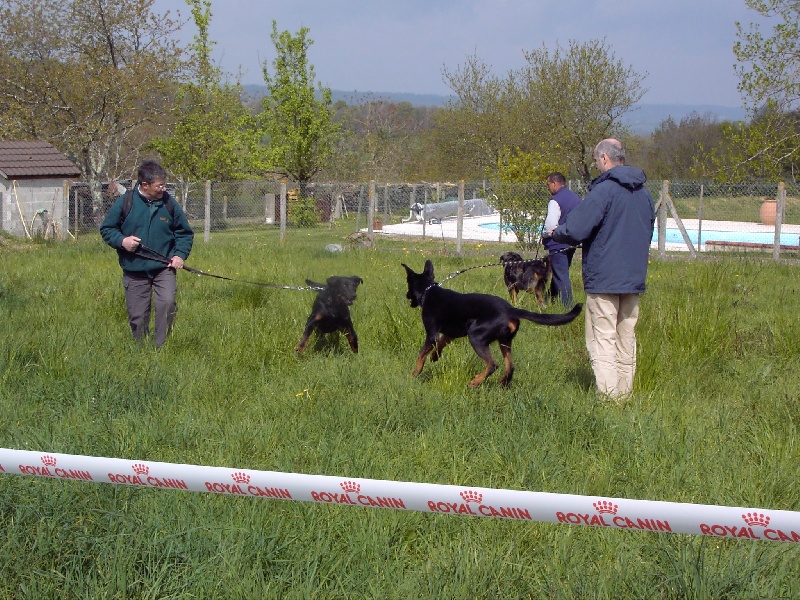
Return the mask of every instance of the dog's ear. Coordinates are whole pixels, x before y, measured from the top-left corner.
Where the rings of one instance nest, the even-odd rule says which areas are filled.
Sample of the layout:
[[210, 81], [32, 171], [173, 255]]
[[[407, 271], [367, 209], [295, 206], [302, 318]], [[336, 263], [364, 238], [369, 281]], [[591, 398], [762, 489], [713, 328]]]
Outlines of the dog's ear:
[[427, 259], [424, 267], [423, 274], [426, 275], [433, 277], [434, 271], [432, 261], [429, 259]]
[[351, 276], [350, 279], [356, 287], [357, 285], [363, 284], [363, 280], [361, 277], [355, 276]]
[[405, 269], [407, 273], [408, 276], [411, 276], [417, 274], [409, 267], [405, 263], [401, 263], [401, 264]]

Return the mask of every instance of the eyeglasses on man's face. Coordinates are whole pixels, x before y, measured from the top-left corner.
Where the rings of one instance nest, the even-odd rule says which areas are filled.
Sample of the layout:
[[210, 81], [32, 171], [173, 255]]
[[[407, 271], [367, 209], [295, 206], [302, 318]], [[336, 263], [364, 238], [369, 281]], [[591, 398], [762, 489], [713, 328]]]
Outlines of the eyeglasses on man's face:
[[161, 181], [163, 182], [142, 182], [146, 185], [154, 189], [163, 191], [166, 190], [166, 186], [165, 182]]

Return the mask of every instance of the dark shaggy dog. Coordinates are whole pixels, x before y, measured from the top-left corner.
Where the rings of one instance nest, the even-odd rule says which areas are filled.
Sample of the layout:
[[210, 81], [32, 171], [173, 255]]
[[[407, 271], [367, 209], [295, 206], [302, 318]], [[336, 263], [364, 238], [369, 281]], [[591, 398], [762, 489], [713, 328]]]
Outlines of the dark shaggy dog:
[[307, 321], [302, 337], [295, 350], [299, 352], [303, 351], [312, 332], [316, 328], [320, 334], [328, 334], [339, 330], [346, 335], [351, 349], [354, 353], [358, 353], [358, 339], [352, 323], [349, 307], [356, 299], [356, 288], [364, 281], [359, 277], [333, 276], [327, 279], [326, 286], [306, 279], [307, 286], [321, 288], [313, 304], [311, 313]]
[[490, 350], [490, 344], [497, 340], [505, 363], [505, 371], [500, 384], [507, 385], [511, 383], [514, 370], [511, 353], [511, 344], [520, 326], [520, 320], [525, 319], [539, 324], [553, 326], [569, 323], [581, 312], [582, 304], [577, 304], [569, 313], [555, 314], [534, 313], [514, 307], [505, 300], [496, 296], [476, 293], [464, 294], [440, 287], [435, 281], [432, 262], [427, 259], [423, 273], [416, 273], [406, 265], [408, 290], [407, 294], [411, 307], [421, 307], [422, 319], [426, 336], [412, 375], [416, 376], [422, 371], [427, 355], [433, 352], [431, 361], [436, 361], [446, 345], [456, 338], [467, 336], [474, 350], [485, 364], [484, 370], [473, 378], [469, 385], [475, 388], [496, 370], [496, 364]]
[[552, 273], [549, 257], [545, 256], [541, 259], [523, 259], [520, 254], [513, 252], [507, 252], [501, 255], [500, 260], [504, 267], [504, 281], [508, 289], [512, 304], [517, 305], [517, 293], [526, 291], [535, 295], [537, 303], [541, 306], [545, 306], [545, 296], [547, 282]]

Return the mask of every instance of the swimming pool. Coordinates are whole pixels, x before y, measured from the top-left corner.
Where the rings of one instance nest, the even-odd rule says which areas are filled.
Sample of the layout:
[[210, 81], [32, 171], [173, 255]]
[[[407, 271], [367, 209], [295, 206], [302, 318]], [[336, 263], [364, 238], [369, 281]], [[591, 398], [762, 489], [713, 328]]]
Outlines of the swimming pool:
[[[701, 229], [703, 243], [710, 241], [739, 242], [745, 242], [763, 244], [774, 244], [774, 232], [723, 231]], [[669, 228], [666, 230], [665, 243], [685, 243], [681, 232], [676, 228]], [[797, 233], [781, 233], [780, 240], [781, 245], [798, 245], [799, 237]], [[686, 228], [686, 232], [693, 244], [696, 246], [698, 241], [698, 230]], [[655, 243], [658, 241], [658, 233], [656, 228], [653, 235], [652, 242]]]
[[[769, 231], [765, 232], [717, 230], [703, 228], [700, 232], [704, 244], [708, 241], [741, 242], [764, 244], [774, 244], [774, 232]], [[665, 243], [686, 244], [679, 229], [675, 228], [666, 228]], [[800, 245], [800, 235], [796, 233], [782, 233], [780, 237], [780, 245]], [[698, 240], [698, 229], [687, 228], [686, 232], [693, 245], [697, 246]], [[484, 223], [479, 227], [493, 230], [499, 230], [499, 223]], [[658, 232], [656, 227], [653, 232], [652, 243], [658, 243]]]

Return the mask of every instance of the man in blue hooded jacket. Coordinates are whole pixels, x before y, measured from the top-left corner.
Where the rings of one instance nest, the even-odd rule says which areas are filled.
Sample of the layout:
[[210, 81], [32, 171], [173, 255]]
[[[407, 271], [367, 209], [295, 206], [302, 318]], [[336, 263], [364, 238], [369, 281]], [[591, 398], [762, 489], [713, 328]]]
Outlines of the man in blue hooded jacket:
[[639, 297], [645, 290], [650, 247], [655, 219], [654, 201], [644, 185], [647, 179], [642, 169], [625, 165], [625, 150], [617, 139], [605, 139], [596, 145], [593, 156], [600, 175], [591, 182], [586, 198], [568, 214], [565, 222], [551, 231], [554, 241], [575, 245], [582, 244], [582, 278], [587, 297], [585, 307], [586, 343], [598, 391], [607, 397], [618, 398], [631, 394], [636, 365], [635, 328], [639, 313]]
[[130, 326], [134, 339], [140, 340], [148, 334], [151, 310], [151, 298], [155, 296], [155, 345], [161, 348], [171, 329], [177, 309], [176, 299], [177, 285], [176, 269], [181, 269], [192, 248], [194, 234], [183, 211], [166, 190], [166, 172], [157, 161], [147, 160], [140, 165], [128, 212], [124, 215], [126, 194], [121, 195], [110, 208], [100, 228], [102, 238], [110, 246], [116, 249], [123, 272], [123, 283]]

